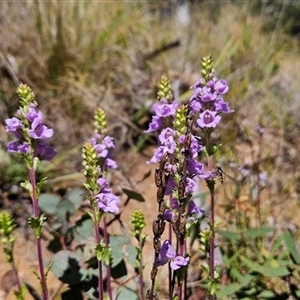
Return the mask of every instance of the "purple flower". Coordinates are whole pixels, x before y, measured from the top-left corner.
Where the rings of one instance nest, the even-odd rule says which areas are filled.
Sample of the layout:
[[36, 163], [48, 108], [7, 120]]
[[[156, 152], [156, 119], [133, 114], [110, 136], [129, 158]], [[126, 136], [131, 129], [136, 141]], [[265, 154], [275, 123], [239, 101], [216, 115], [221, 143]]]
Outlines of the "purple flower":
[[163, 146], [164, 144], [164, 148], [163, 152], [164, 154], [166, 153], [173, 154], [175, 151], [176, 147], [176, 143], [173, 137], [171, 136], [169, 137], [165, 140], [164, 141]]
[[97, 184], [102, 188], [107, 186], [107, 180], [105, 178], [101, 177], [99, 179], [98, 177]]
[[171, 132], [167, 130], [160, 134], [159, 138], [162, 144], [162, 145], [158, 147], [155, 151], [153, 157], [149, 160], [151, 161], [147, 161], [148, 165], [150, 163], [156, 163], [160, 162], [164, 155], [165, 154], [167, 153], [172, 154], [175, 152], [176, 147], [176, 143], [171, 135], [169, 137], [168, 134], [169, 133]]
[[164, 171], [170, 174], [171, 175], [175, 175], [176, 171], [177, 170], [175, 166], [169, 163], [166, 163], [164, 167]]
[[101, 177], [97, 180], [97, 184], [99, 185], [100, 191], [102, 193], [110, 193], [111, 191], [111, 189], [109, 189], [107, 180], [105, 178]]
[[94, 145], [95, 147], [95, 149], [99, 157], [105, 158], [107, 157], [109, 152], [108, 151], [105, 145], [103, 144], [98, 144]]
[[195, 113], [199, 113], [202, 109], [202, 105], [197, 99], [193, 99], [193, 97], [190, 101], [191, 112]]
[[228, 92], [229, 88], [227, 83], [226, 80], [222, 79], [221, 79], [216, 82], [214, 87], [215, 91], [219, 94], [226, 94]]
[[202, 78], [198, 79], [194, 86], [191, 87], [194, 88], [202, 87], [205, 85], [205, 81], [204, 78], [200, 77]]
[[117, 165], [116, 161], [113, 160], [109, 158], [106, 158], [105, 163], [106, 170], [107, 169], [117, 169]]
[[117, 214], [119, 211], [118, 205], [120, 201], [119, 197], [115, 196], [112, 192], [112, 190], [108, 187], [108, 183], [106, 179], [101, 177], [97, 181], [98, 186], [99, 184], [100, 192], [95, 197], [97, 204], [99, 208], [102, 212], [108, 212]]
[[108, 148], [115, 148], [114, 141], [113, 143], [113, 138], [109, 136], [105, 136], [103, 140], [103, 144]]
[[26, 118], [29, 120], [27, 121], [33, 122], [35, 118], [37, 118], [42, 119], [43, 115], [42, 116], [42, 112], [36, 110], [36, 105], [32, 104], [31, 104], [27, 113]]
[[[31, 125], [31, 129], [29, 130], [30, 136], [34, 139], [44, 139], [52, 137], [53, 133], [53, 129], [50, 129], [46, 126], [42, 124], [42, 118], [40, 117], [36, 117], [33, 121]], [[42, 114], [39, 115], [42, 116]]]
[[51, 160], [56, 156], [57, 152], [49, 145], [44, 141], [42, 140], [40, 141], [39, 141], [35, 149], [34, 156], [40, 158], [38, 159], [43, 160], [50, 161]]
[[7, 146], [7, 151], [11, 153], [15, 153], [28, 154], [29, 152], [29, 144], [27, 142], [13, 141], [14, 142], [9, 142]]
[[104, 160], [104, 166], [107, 170], [112, 169], [116, 169], [117, 165], [115, 161], [110, 158], [110, 153], [109, 149], [114, 148], [115, 148], [114, 141], [113, 143], [113, 138], [109, 136], [105, 136], [103, 137], [98, 133], [97, 133], [93, 135], [93, 136], [90, 140], [90, 141], [94, 147], [97, 153], [99, 158], [103, 158]]
[[155, 112], [156, 116], [161, 117], [174, 116], [177, 108], [178, 108], [179, 104], [176, 102], [175, 101], [169, 104], [166, 99], [162, 99], [159, 103], [154, 104], [152, 108], [153, 112]]
[[165, 191], [165, 195], [170, 195], [173, 191], [176, 188], [177, 184], [175, 180], [171, 175], [168, 179]]
[[196, 158], [199, 154], [199, 153], [202, 149], [204, 147], [200, 144], [200, 140], [194, 137], [196, 136], [192, 135], [190, 149], [190, 151], [192, 158]]
[[163, 126], [163, 118], [157, 116], [153, 116], [152, 119], [151, 123], [149, 125], [149, 129], [146, 131], [144, 132], [151, 132], [161, 129]]
[[170, 209], [165, 209], [164, 214], [163, 212], [163, 217], [166, 221], [171, 222], [173, 220], [175, 213]]
[[215, 128], [221, 120], [221, 116], [217, 115], [217, 112], [208, 110], [204, 110], [206, 111], [202, 112], [197, 120], [197, 123], [200, 128]]
[[22, 123], [18, 118], [14, 117], [13, 118], [9, 118], [5, 120], [7, 126], [5, 128], [7, 133], [8, 132], [12, 132], [12, 133], [18, 130], [18, 129], [22, 129], [23, 128], [23, 124]]
[[179, 202], [177, 198], [173, 198], [172, 196], [171, 203], [171, 208], [174, 209], [179, 209]]
[[176, 135], [176, 131], [169, 127], [168, 127], [164, 129], [163, 129], [159, 135], [158, 138], [161, 143], [162, 144], [171, 137], [174, 137]]
[[193, 200], [190, 200], [188, 204], [188, 214], [197, 214], [197, 215], [200, 219], [203, 215], [205, 211], [198, 207]]
[[211, 92], [211, 89], [207, 87], [203, 87], [202, 92], [203, 93], [201, 99], [204, 102], [210, 102], [215, 100], [217, 96], [216, 94]]
[[[192, 158], [196, 158], [201, 150], [202, 149], [202, 145], [200, 143], [200, 138], [197, 138], [193, 135], [191, 135], [191, 142], [189, 152], [190, 150], [190, 155]], [[184, 143], [186, 139], [186, 135], [184, 134], [183, 134], [179, 136], [178, 141], [180, 144], [184, 144]], [[184, 151], [184, 147], [183, 149], [180, 151]]]
[[214, 105], [216, 111], [220, 113], [231, 113], [235, 111], [231, 109], [230, 110], [228, 102], [224, 102], [223, 98], [219, 97], [218, 97], [215, 102]]
[[160, 251], [157, 262], [157, 265], [161, 266], [165, 264], [170, 260], [170, 265], [173, 270], [177, 270], [187, 265], [189, 261], [189, 257], [176, 256], [176, 252], [174, 248], [171, 244], [169, 240], [166, 240], [163, 244]]
[[204, 171], [206, 172], [202, 172], [204, 173], [198, 176], [201, 176], [199, 177], [204, 179], [207, 180], [214, 180], [216, 178], [217, 174], [217, 172], [215, 171]]
[[147, 160], [147, 164], [152, 163], [156, 163], [160, 162], [163, 157], [164, 153], [164, 151], [165, 147], [161, 146], [157, 148], [154, 153], [152, 157], [148, 162]]
[[211, 80], [208, 81], [206, 85], [208, 85], [206, 86], [212, 89], [214, 89], [215, 85], [215, 81], [211, 79]]
[[116, 196], [112, 193], [100, 193], [94, 197], [97, 199], [97, 204], [100, 210], [107, 213], [108, 212], [117, 214], [118, 212], [119, 214], [119, 209], [118, 205], [120, 200], [119, 201], [119, 197]]
[[186, 178], [186, 182], [185, 193], [187, 194], [191, 194], [197, 190], [197, 184], [194, 180], [190, 178]]
[[204, 173], [204, 164], [198, 162], [197, 160], [193, 159], [194, 160], [190, 160], [188, 163], [187, 169], [190, 175], [203, 175]]
[[21, 129], [23, 128], [23, 124], [22, 123], [18, 118], [14, 117], [13, 118], [9, 118], [5, 120], [7, 126], [5, 126], [6, 132], [9, 132], [13, 134], [16, 138], [21, 139], [22, 137]]
[[189, 257], [177, 256], [172, 259], [171, 258], [171, 262], [170, 266], [173, 270], [177, 270], [187, 265], [188, 265], [189, 261]]

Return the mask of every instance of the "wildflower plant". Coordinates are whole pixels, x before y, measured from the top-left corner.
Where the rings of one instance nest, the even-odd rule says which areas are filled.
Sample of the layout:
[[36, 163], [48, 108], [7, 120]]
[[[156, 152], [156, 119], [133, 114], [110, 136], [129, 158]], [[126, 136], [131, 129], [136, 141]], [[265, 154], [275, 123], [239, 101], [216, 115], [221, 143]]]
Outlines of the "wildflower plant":
[[[107, 229], [107, 225], [105, 217], [106, 212], [107, 213], [119, 214], [119, 210], [118, 206], [120, 199], [112, 193], [112, 189], [109, 186], [108, 181], [105, 177], [108, 171], [117, 167], [116, 162], [110, 158], [110, 149], [114, 147], [113, 139], [109, 136], [105, 135], [106, 125], [106, 117], [104, 112], [102, 109], [98, 109], [95, 115], [95, 133], [91, 140], [85, 143], [82, 150], [83, 167], [84, 167], [83, 173], [86, 179], [84, 186], [88, 192], [88, 197], [91, 207], [91, 211], [88, 212], [92, 219], [94, 226], [95, 248], [95, 253], [98, 264], [98, 287], [99, 299], [103, 300], [104, 298], [103, 261], [107, 271], [107, 290], [109, 299], [113, 299], [110, 281], [111, 272], [110, 268], [111, 252], [109, 246], [109, 239]], [[103, 237], [101, 239], [99, 227], [102, 220], [103, 224]]]
[[25, 181], [22, 185], [29, 193], [32, 200], [33, 210], [33, 215], [28, 221], [35, 234], [39, 269], [39, 274], [36, 274], [41, 284], [42, 290], [42, 299], [44, 300], [48, 299], [48, 290], [46, 280], [51, 264], [48, 267], [46, 271], [44, 271], [41, 240], [41, 235], [45, 220], [45, 216], [40, 214], [38, 201], [41, 189], [47, 178], [43, 178], [39, 183], [36, 179], [36, 170], [41, 160], [51, 161], [55, 156], [56, 152], [45, 140], [52, 137], [53, 133], [53, 129], [47, 127], [43, 122], [43, 113], [37, 109], [38, 104], [35, 99], [35, 96], [31, 89], [26, 84], [20, 84], [17, 90], [20, 100], [20, 106], [14, 117], [6, 119], [6, 132], [10, 133], [14, 136], [16, 140], [8, 143], [7, 148], [8, 152], [20, 155], [24, 160], [28, 170], [29, 180]]
[[[192, 199], [193, 193], [197, 190], [199, 179], [205, 179], [211, 195], [211, 216], [208, 223], [210, 228], [208, 254], [210, 272], [208, 286], [208, 290], [212, 300], [216, 291], [216, 284], [219, 277], [214, 275], [215, 264], [214, 257], [215, 244], [214, 239], [216, 230], [214, 216], [214, 190], [216, 179], [219, 173], [215, 164], [214, 155], [218, 147], [214, 145], [211, 139], [211, 134], [220, 122], [222, 113], [231, 113], [228, 103], [224, 101], [223, 96], [228, 90], [228, 85], [224, 79], [219, 79], [214, 75], [213, 63], [210, 57], [204, 57], [202, 61], [202, 76], [193, 87], [194, 92], [188, 104], [181, 104], [173, 99], [169, 81], [166, 77], [162, 77], [159, 84], [158, 98], [159, 102], [154, 104], [152, 108], [154, 115], [147, 132], [159, 131], [158, 139], [159, 145], [149, 163], [158, 163], [159, 167], [155, 170], [155, 181], [157, 188], [158, 215], [153, 223], [153, 244], [155, 256], [151, 274], [152, 286], [147, 292], [147, 299], [158, 299], [155, 290], [155, 281], [159, 266], [169, 263], [169, 296], [171, 300], [175, 295], [179, 300], [187, 298], [187, 272], [190, 256], [187, 250], [187, 238], [191, 228], [197, 223], [196, 218], [204, 213], [195, 203]], [[169, 222], [168, 240], [161, 241], [166, 226], [166, 222]], [[198, 161], [199, 153], [206, 153], [206, 165]], [[193, 133], [195, 128], [201, 131], [202, 137]], [[177, 280], [177, 290], [174, 289]]]
[[140, 299], [143, 300], [145, 299], [144, 290], [144, 284], [143, 271], [144, 267], [143, 262], [143, 250], [146, 241], [147, 235], [143, 233], [142, 232], [146, 225], [145, 219], [143, 213], [139, 210], [134, 210], [132, 214], [131, 224], [133, 228], [132, 232], [131, 233], [138, 243], [138, 247], [135, 247], [137, 253], [136, 255], [135, 266], [135, 270], [139, 277], [140, 291]]
[[3, 250], [6, 255], [6, 260], [11, 266], [15, 276], [17, 285], [17, 289], [14, 293], [16, 297], [16, 299], [21, 300], [25, 300], [26, 290], [25, 286], [21, 284], [21, 281], [18, 272], [18, 267], [17, 267], [13, 252], [14, 246], [17, 236], [16, 234], [13, 234], [13, 230], [15, 229], [16, 225], [13, 220], [12, 216], [5, 210], [0, 212], [0, 240], [3, 245]]

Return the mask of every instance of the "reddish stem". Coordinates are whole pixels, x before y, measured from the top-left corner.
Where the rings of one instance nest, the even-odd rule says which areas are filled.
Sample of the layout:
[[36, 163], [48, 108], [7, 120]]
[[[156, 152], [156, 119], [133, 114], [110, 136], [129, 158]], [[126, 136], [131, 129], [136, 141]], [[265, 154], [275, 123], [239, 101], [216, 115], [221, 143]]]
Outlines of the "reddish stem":
[[[38, 262], [40, 277], [40, 281], [42, 289], [42, 299], [44, 300], [48, 300], [48, 291], [45, 273], [44, 272], [43, 260], [42, 256], [42, 252], [41, 237], [36, 237], [36, 246], [37, 250]], [[39, 216], [39, 210], [37, 192], [37, 188], [35, 172], [34, 168], [30, 168], [29, 171], [29, 177], [31, 184], [32, 190], [32, 194], [33, 212], [34, 218], [38, 218]]]
[[[114, 299], [113, 298], [112, 296], [111, 279], [111, 271], [110, 262], [107, 266], [106, 264], [107, 272], [106, 280], [107, 282], [107, 289], [109, 297], [110, 300]], [[104, 239], [106, 247], [110, 246], [109, 245], [109, 240], [107, 228], [107, 224], [105, 214], [103, 217], [103, 223], [104, 235]]]
[[[214, 192], [211, 191], [210, 193], [211, 197], [211, 216], [210, 220], [211, 224], [211, 232], [209, 257], [209, 261], [210, 279], [212, 283], [214, 280], [214, 257], [215, 239], [215, 230], [214, 226], [215, 220], [214, 212], [215, 214], [214, 208], [215, 210], [214, 205], [215, 201], [214, 200]], [[210, 295], [210, 300], [214, 300], [215, 299], [214, 295]]]
[[[98, 290], [99, 294], [98, 298], [99, 300], [103, 300], [104, 299], [103, 288], [103, 277], [102, 272], [103, 274], [102, 266], [102, 262], [101, 260], [97, 260], [98, 262]], [[94, 207], [93, 211], [94, 225], [94, 230], [96, 245], [99, 245], [100, 243], [100, 236], [99, 227], [96, 208]]]

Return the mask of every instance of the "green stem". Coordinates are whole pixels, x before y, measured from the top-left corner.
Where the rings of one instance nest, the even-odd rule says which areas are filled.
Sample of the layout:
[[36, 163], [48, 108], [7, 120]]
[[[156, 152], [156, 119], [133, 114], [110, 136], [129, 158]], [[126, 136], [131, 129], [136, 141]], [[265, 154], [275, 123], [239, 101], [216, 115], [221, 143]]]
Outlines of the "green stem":
[[140, 251], [139, 256], [139, 265], [140, 263], [139, 270], [139, 275], [140, 293], [140, 300], [144, 300], [145, 299], [144, 294], [144, 287], [143, 270], [143, 257], [142, 250], [143, 246], [142, 244], [141, 237], [139, 237], [139, 247]]

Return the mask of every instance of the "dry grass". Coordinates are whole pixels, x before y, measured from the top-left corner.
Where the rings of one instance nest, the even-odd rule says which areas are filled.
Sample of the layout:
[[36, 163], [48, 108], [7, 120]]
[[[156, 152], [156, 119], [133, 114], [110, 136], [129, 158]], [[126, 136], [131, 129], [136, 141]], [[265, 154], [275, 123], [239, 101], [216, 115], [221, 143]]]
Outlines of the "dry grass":
[[[265, 20], [259, 15], [254, 17], [249, 10], [249, 5], [236, 5], [226, 4], [211, 6], [203, 4], [201, 10], [196, 6], [191, 12], [191, 21], [183, 25], [175, 18], [160, 20], [157, 13], [149, 13], [156, 7], [135, 2], [78, 2], [40, 1], [36, 0], [31, 2], [1, 2], [0, 22], [0, 34], [5, 42], [0, 44], [0, 52], [3, 58], [15, 63], [13, 74], [21, 81], [28, 83], [35, 92], [49, 124], [55, 128], [54, 144], [61, 154], [56, 164], [61, 166], [67, 156], [74, 158], [68, 166], [64, 165], [62, 169], [80, 169], [78, 150], [81, 143], [91, 135], [91, 119], [97, 106], [102, 106], [107, 112], [112, 131], [118, 144], [118, 149], [126, 146], [132, 147], [149, 117], [147, 111], [149, 100], [155, 98], [155, 85], [161, 74], [168, 74], [172, 80], [179, 79], [183, 90], [182, 98], [187, 99], [189, 91], [185, 89], [194, 83], [198, 77], [201, 57], [208, 54], [212, 55], [219, 75], [228, 79], [231, 91], [227, 99], [235, 109], [235, 115], [227, 118], [220, 132], [216, 136], [216, 140], [222, 141], [230, 159], [245, 163], [238, 148], [231, 152], [233, 144], [246, 143], [250, 133], [253, 144], [258, 142], [255, 133], [256, 126], [260, 121], [267, 129], [267, 138], [274, 141], [273, 136], [277, 134], [277, 144], [266, 142], [265, 156], [275, 156], [279, 153], [273, 150], [284, 144], [285, 127], [292, 127], [296, 117], [290, 109], [294, 98], [288, 74], [283, 74], [287, 77], [284, 83], [278, 75], [281, 69], [297, 55], [299, 48], [295, 42], [278, 31], [267, 33], [261, 32]], [[2, 60], [2, 71], [1, 75], [2, 121], [15, 110], [18, 104], [14, 94], [15, 86], [5, 67]], [[181, 46], [172, 48], [149, 59], [149, 53], [175, 41], [180, 41]], [[272, 172], [273, 165], [265, 166]]]
[[[296, 121], [295, 86], [289, 82], [299, 76], [295, 71], [290, 77], [288, 69], [285, 74], [280, 71], [298, 55], [299, 47], [295, 42], [278, 31], [267, 33], [261, 32], [265, 21], [260, 15], [254, 16], [250, 13], [248, 5], [238, 5], [224, 4], [212, 7], [208, 5], [192, 10], [190, 23], [184, 25], [175, 18], [160, 21], [157, 13], [149, 13], [150, 6], [135, 2], [80, 2], [36, 1], [30, 2], [1, 2], [0, 34], [5, 42], [0, 45], [1, 57], [14, 63], [13, 74], [21, 81], [28, 83], [35, 92], [49, 124], [55, 128], [54, 142], [60, 154], [54, 167], [62, 166], [58, 171], [73, 169], [80, 170], [79, 150], [81, 143], [91, 135], [91, 119], [96, 108], [101, 105], [107, 112], [112, 131], [120, 148], [133, 146], [148, 118], [149, 99], [155, 99], [155, 84], [162, 73], [168, 74], [172, 80], [179, 79], [183, 90], [182, 99], [188, 98], [187, 87], [194, 83], [198, 76], [201, 57], [208, 54], [213, 56], [218, 74], [228, 79], [231, 89], [227, 99], [235, 109], [236, 113], [226, 119], [222, 129], [215, 136], [216, 140], [222, 141], [227, 155], [224, 160], [232, 159], [245, 164], [245, 158], [241, 151], [247, 151], [249, 136], [252, 144], [257, 144], [256, 126], [260, 123], [267, 129], [264, 157], [282, 157], [285, 148], [292, 147], [297, 151], [298, 137], [294, 127]], [[18, 104], [14, 94], [15, 86], [2, 60], [1, 78], [2, 120], [13, 112]], [[179, 41], [182, 45], [148, 58], [153, 51], [175, 41]], [[281, 174], [278, 169], [282, 162], [265, 159], [269, 162], [264, 166], [272, 175], [274, 171]], [[287, 139], [286, 128], [293, 128], [293, 146]], [[73, 157], [72, 163], [62, 164], [66, 157]], [[298, 163], [295, 155], [290, 159], [292, 164]], [[296, 189], [284, 187], [290, 193], [294, 193]], [[232, 146], [243, 144], [242, 149]], [[284, 173], [292, 172], [288, 166]], [[293, 181], [285, 185], [296, 186]]]

